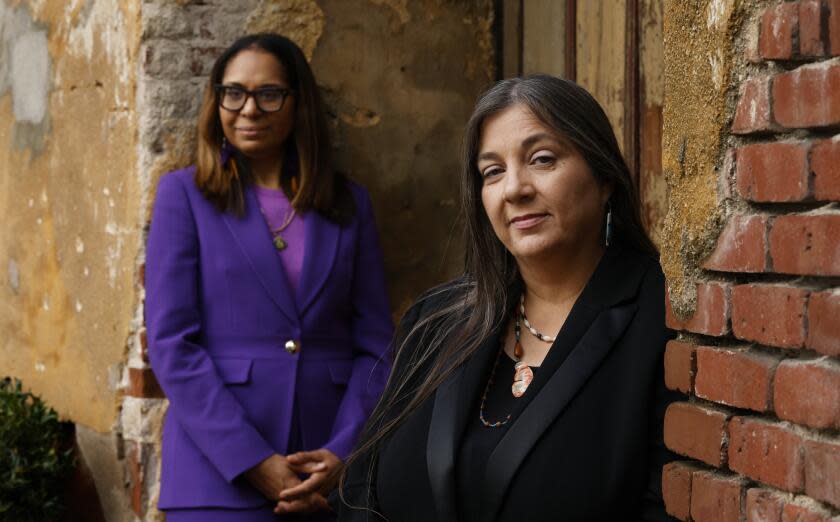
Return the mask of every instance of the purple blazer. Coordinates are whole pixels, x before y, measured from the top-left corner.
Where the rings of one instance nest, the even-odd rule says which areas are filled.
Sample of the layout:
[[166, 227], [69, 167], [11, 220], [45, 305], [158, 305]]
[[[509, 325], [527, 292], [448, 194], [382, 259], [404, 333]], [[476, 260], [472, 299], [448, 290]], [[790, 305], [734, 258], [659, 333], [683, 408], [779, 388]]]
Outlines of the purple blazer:
[[[313, 212], [306, 215], [304, 265], [298, 290], [293, 295], [252, 189], [246, 191], [244, 217], [221, 213], [201, 195], [194, 181], [193, 167], [164, 175], [159, 182], [148, 239], [145, 274], [145, 313], [150, 363], [170, 403], [164, 427], [159, 508], [214, 507], [257, 507], [267, 501], [239, 475], [274, 453], [286, 454], [295, 399], [299, 407], [299, 429], [305, 449], [327, 448], [343, 459], [347, 456], [382, 391], [390, 369], [385, 353], [393, 332], [385, 283], [382, 257], [369, 196], [361, 186], [349, 183], [358, 210], [350, 223], [341, 227]], [[292, 353], [285, 348], [290, 339], [300, 348]]]

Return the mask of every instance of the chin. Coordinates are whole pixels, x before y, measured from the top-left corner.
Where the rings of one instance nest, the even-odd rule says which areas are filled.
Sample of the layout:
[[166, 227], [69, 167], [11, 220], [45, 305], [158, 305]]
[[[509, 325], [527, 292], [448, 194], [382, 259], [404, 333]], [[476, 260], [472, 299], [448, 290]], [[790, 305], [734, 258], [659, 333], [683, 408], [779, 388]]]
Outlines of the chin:
[[553, 250], [553, 246], [544, 242], [526, 241], [520, 241], [515, 244], [511, 245], [509, 249], [513, 256], [518, 259], [520, 258], [525, 259], [530, 258], [539, 257]]
[[238, 150], [247, 157], [256, 158], [267, 156], [272, 148], [261, 142], [249, 141], [246, 141], [235, 144], [236, 149]]
[[578, 241], [571, 240], [567, 237], [545, 237], [531, 236], [517, 239], [507, 246], [509, 250], [515, 258], [520, 259], [537, 258], [558, 253], [569, 249], [576, 250], [582, 246]]

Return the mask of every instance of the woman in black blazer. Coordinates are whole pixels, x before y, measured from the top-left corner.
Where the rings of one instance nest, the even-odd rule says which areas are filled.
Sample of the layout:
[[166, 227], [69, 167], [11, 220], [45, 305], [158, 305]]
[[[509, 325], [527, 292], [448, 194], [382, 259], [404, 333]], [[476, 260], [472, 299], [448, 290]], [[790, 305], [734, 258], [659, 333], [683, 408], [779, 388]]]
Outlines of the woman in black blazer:
[[672, 457], [662, 443], [662, 419], [671, 395], [664, 389], [662, 356], [669, 333], [664, 324], [664, 280], [655, 248], [642, 227], [637, 194], [607, 117], [592, 96], [572, 82], [542, 75], [500, 81], [480, 98], [467, 127], [461, 191], [466, 218], [465, 275], [426, 294], [404, 315], [395, 345], [396, 353], [393, 374], [332, 504], [343, 521], [381, 520], [433, 522], [667, 520], [661, 497], [661, 468]]

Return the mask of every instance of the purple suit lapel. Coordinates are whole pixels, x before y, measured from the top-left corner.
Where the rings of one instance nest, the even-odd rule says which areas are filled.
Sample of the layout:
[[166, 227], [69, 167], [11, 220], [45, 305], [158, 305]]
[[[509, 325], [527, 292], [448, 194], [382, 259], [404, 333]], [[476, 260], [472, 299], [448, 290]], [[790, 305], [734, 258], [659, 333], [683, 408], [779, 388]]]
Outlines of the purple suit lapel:
[[[228, 213], [224, 214], [223, 219], [233, 238], [234, 242], [239, 248], [247, 259], [260, 282], [271, 298], [291, 322], [298, 323], [298, 310], [281, 261], [273, 245], [271, 235], [267, 225], [259, 209], [259, 204], [253, 191], [250, 187], [245, 189], [245, 215], [240, 218], [235, 217]], [[310, 243], [307, 243], [306, 254], [309, 255]]]
[[315, 212], [310, 212], [306, 214], [305, 230], [306, 240], [301, 278], [297, 288], [296, 299], [299, 311], [302, 316], [322, 290], [332, 269], [335, 258], [341, 232], [340, 226], [328, 220]]

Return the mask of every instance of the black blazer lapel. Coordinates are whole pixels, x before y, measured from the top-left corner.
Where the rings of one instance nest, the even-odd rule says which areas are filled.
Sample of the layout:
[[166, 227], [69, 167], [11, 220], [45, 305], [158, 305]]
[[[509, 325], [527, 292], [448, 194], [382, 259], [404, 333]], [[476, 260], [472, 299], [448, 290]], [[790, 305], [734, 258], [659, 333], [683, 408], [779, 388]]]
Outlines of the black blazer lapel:
[[338, 224], [331, 222], [316, 212], [308, 212], [305, 218], [305, 235], [306, 239], [302, 270], [299, 284], [297, 288], [296, 300], [302, 316], [324, 287], [336, 257], [339, 240], [341, 233], [341, 228]]
[[472, 406], [483, 389], [482, 379], [486, 374], [497, 353], [499, 346], [498, 332], [493, 332], [478, 348], [473, 356], [453, 372], [435, 392], [435, 399], [427, 442], [427, 463], [430, 485], [434, 495], [434, 499], [439, 521], [453, 522], [457, 520], [457, 512], [455, 498], [455, 479], [454, 470], [457, 446], [472, 412]]
[[245, 215], [239, 218], [227, 213], [223, 214], [223, 219], [232, 236], [234, 241], [245, 256], [258, 279], [271, 298], [289, 320], [296, 324], [298, 315], [293, 294], [286, 278], [282, 263], [274, 247], [269, 229], [259, 209], [259, 204], [253, 191], [250, 187], [245, 189]]
[[489, 458], [484, 479], [483, 492], [484, 510], [481, 519], [488, 521], [495, 519], [511, 480], [524, 459], [547, 428], [551, 425], [598, 367], [627, 327], [636, 312], [637, 306], [634, 302], [621, 306], [607, 309], [599, 313], [586, 332], [565, 360], [530, 403], [525, 408], [501, 440]]
[[456, 440], [455, 435], [455, 421], [457, 414], [457, 398], [459, 387], [460, 377], [463, 372], [463, 366], [455, 370], [443, 384], [436, 390], [434, 406], [428, 435], [426, 456], [430, 483], [439, 520], [443, 522], [456, 520], [456, 515], [454, 495], [454, 464]]

